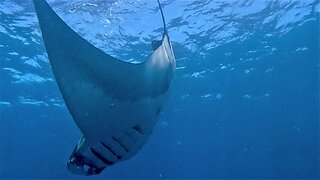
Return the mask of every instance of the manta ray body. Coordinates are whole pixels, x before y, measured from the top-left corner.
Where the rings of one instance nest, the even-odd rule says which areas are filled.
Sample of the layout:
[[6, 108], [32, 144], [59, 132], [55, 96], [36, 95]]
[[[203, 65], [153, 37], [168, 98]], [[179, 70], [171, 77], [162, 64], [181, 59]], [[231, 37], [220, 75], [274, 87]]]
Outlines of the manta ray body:
[[162, 10], [159, 1], [158, 2], [164, 25], [164, 32], [161, 41], [154, 41], [152, 44], [154, 50], [147, 60], [138, 64], [134, 64], [119, 60], [105, 53], [88, 42], [71, 29], [53, 10], [45, 0], [33, 0], [40, 26], [45, 46], [54, 75], [66, 105], [72, 117], [79, 128], [83, 135], [76, 146], [71, 155], [67, 164], [68, 169], [74, 173], [88, 175], [98, 174], [106, 167], [130, 158], [138, 152], [146, 142], [151, 133], [156, 121], [158, 114], [161, 112], [164, 101], [168, 95], [168, 91], [175, 68], [175, 60], [170, 40], [168, 34]]

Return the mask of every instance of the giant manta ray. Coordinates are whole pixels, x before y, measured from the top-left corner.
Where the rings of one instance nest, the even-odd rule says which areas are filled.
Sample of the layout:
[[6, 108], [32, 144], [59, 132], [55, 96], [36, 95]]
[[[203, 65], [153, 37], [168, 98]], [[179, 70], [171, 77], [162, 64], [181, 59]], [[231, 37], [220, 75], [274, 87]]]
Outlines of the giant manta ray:
[[147, 60], [138, 64], [134, 64], [122, 61], [111, 56], [105, 53], [88, 42], [71, 29], [53, 10], [45, 0], [33, 0], [40, 26], [44, 42], [56, 81], [69, 111], [83, 135], [73, 151], [67, 164], [68, 169], [74, 173], [88, 175], [98, 174], [106, 167], [130, 158], [144, 145], [149, 137], [156, 122], [157, 117], [162, 108], [163, 103], [166, 98], [175, 67], [175, 60], [161, 7], [159, 0], [158, 2], [164, 26], [164, 32], [161, 41], [153, 41], [152, 44], [154, 50]]

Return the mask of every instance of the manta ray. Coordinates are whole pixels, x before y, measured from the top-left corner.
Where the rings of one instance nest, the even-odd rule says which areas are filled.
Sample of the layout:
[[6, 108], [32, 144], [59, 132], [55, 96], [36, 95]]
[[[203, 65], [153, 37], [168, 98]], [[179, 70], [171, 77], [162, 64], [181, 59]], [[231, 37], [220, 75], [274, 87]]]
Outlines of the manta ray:
[[83, 135], [74, 149], [67, 163], [68, 168], [72, 173], [87, 175], [99, 174], [107, 167], [121, 161], [127, 160], [138, 152], [146, 142], [152, 132], [159, 114], [167, 97], [172, 78], [175, 70], [175, 59], [160, 2], [158, 3], [162, 18], [164, 29], [161, 41], [152, 41], [153, 52], [145, 61], [135, 64], [120, 60], [107, 54], [88, 42], [74, 31], [59, 17], [45, 0], [33, 0], [39, 22], [44, 43], [55, 78], [65, 103], [73, 119]]

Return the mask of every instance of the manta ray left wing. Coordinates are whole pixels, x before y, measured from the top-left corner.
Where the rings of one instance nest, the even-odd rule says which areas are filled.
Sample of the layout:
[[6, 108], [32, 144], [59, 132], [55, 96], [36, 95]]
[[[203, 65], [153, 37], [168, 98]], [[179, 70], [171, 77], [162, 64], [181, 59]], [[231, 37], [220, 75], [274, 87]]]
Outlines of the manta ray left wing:
[[158, 0], [159, 5], [164, 24], [164, 31], [162, 40], [154, 45], [154, 51], [146, 61], [138, 64], [132, 64], [117, 59], [103, 52], [88, 42], [71, 29], [52, 9], [45, 0], [33, 0], [38, 18], [44, 42], [53, 72], [62, 95], [68, 109], [73, 118], [83, 135], [78, 144], [75, 148], [68, 162], [68, 169], [75, 173], [89, 175], [100, 173], [104, 168], [120, 161], [125, 160], [133, 156], [143, 145], [147, 140], [155, 124], [157, 116], [161, 110], [163, 103], [168, 95], [168, 91], [175, 68], [175, 60], [165, 23], [162, 10]]

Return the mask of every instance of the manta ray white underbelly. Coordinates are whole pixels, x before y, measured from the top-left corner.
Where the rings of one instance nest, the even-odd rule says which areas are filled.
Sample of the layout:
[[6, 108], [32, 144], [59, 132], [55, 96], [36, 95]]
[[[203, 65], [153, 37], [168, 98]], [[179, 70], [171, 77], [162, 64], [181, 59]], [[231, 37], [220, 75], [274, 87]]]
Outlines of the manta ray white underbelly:
[[120, 161], [126, 160], [136, 154], [139, 149], [144, 145], [150, 135], [155, 124], [157, 116], [161, 110], [163, 103], [166, 98], [171, 81], [175, 68], [175, 60], [159, 1], [158, 1], [164, 25], [164, 33], [161, 41], [153, 43], [154, 51], [147, 60], [139, 64], [132, 64], [117, 59], [103, 52], [88, 42], [71, 29], [52, 9], [45, 0], [33, 0], [40, 26], [44, 42], [52, 68], [54, 74], [62, 95], [70, 113], [83, 135], [72, 153], [67, 165], [69, 170], [75, 173], [89, 175], [100, 173], [104, 168]]

